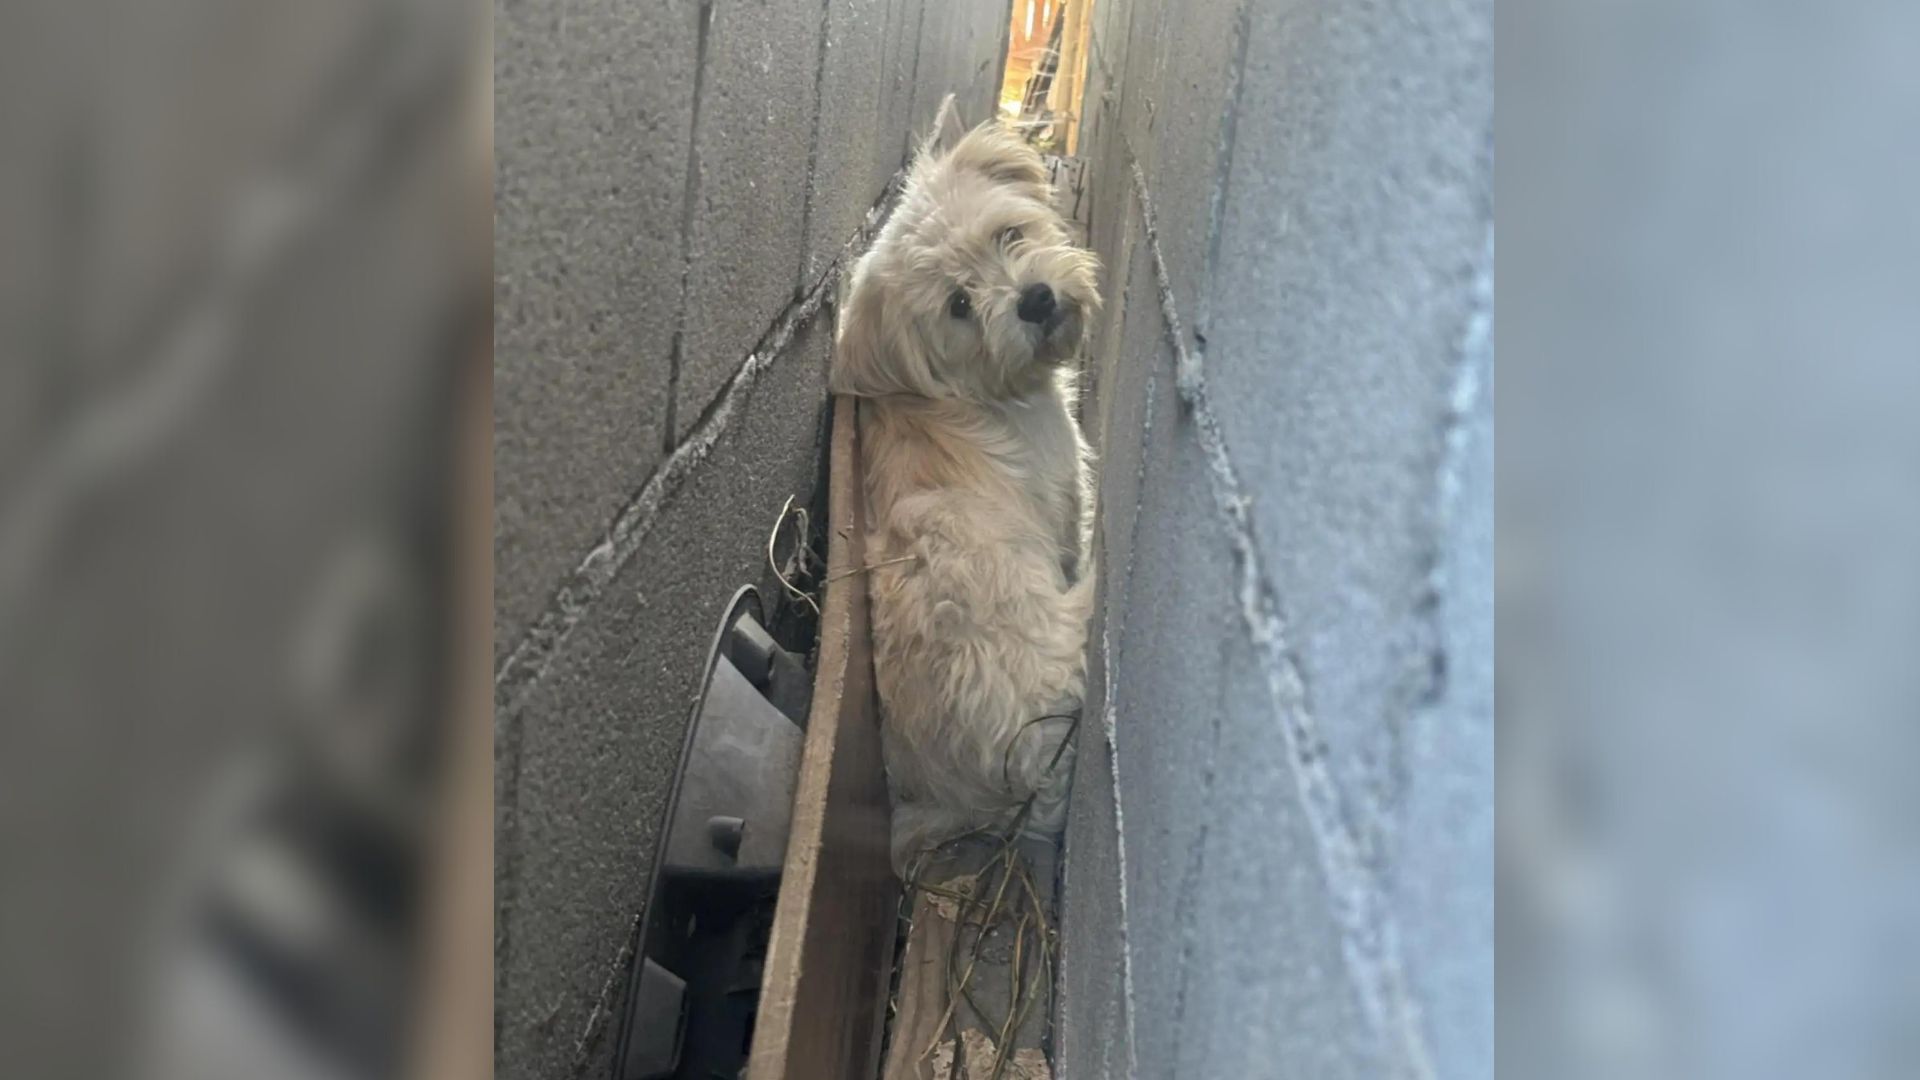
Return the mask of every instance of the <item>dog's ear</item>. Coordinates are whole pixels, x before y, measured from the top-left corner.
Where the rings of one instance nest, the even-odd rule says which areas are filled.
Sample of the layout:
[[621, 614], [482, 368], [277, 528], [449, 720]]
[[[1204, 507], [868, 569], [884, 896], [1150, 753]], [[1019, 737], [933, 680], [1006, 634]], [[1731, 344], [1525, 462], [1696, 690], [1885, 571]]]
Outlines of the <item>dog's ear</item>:
[[838, 307], [835, 352], [830, 371], [829, 388], [834, 393], [868, 397], [905, 394], [933, 397], [942, 395], [945, 387], [923, 338], [908, 320], [889, 319], [889, 296], [874, 275], [871, 252], [859, 262]]
[[1050, 200], [1047, 168], [1040, 154], [1031, 146], [998, 121], [988, 121], [973, 129], [953, 149], [947, 157], [948, 164], [957, 169], [969, 169], [983, 174], [993, 181], [1022, 189], [1022, 193], [1045, 202]]
[[865, 280], [868, 273], [867, 260], [863, 258], [843, 290], [837, 309], [835, 350], [830, 369], [829, 388], [834, 393], [858, 396], [878, 396], [897, 391], [893, 380], [885, 376], [881, 311], [877, 289]]

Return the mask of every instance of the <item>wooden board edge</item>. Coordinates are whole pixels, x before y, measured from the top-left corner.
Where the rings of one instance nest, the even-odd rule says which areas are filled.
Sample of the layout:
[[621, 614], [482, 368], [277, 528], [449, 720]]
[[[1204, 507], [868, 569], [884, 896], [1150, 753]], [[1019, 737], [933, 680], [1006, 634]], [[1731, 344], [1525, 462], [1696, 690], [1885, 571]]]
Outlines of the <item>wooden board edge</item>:
[[887, 817], [872, 677], [865, 574], [851, 573], [864, 559], [864, 496], [855, 399], [834, 398], [829, 470], [828, 584], [823, 599], [819, 655], [807, 735], [803, 748], [781, 891], [777, 901], [748, 1073], [750, 1080], [861, 1080], [877, 1069], [898, 892], [887, 861]]

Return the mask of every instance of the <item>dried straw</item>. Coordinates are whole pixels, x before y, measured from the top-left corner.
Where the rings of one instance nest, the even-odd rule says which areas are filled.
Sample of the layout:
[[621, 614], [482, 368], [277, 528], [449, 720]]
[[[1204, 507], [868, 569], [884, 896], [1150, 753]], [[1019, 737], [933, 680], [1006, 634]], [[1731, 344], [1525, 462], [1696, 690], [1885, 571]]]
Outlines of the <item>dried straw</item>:
[[[954, 905], [956, 930], [949, 945], [947, 1004], [919, 1061], [924, 1061], [949, 1042], [954, 1048], [953, 1076], [966, 1075], [965, 1044], [958, 1021], [958, 1006], [964, 1001], [981, 1023], [997, 1028], [991, 1077], [1000, 1080], [1013, 1056], [1012, 1041], [1037, 1004], [1051, 997], [1054, 965], [1057, 959], [1057, 938], [1030, 864], [1017, 845], [1038, 794], [1028, 796], [1001, 829], [978, 828], [919, 852], [908, 871], [907, 896], [923, 893], [949, 901]], [[988, 938], [1001, 925], [1012, 928], [1008, 1007], [1003, 1018], [990, 1019], [972, 992], [972, 981]], [[922, 881], [930, 865], [968, 845], [984, 839], [997, 845], [985, 867], [972, 875], [969, 888], [953, 888], [954, 882], [935, 884]], [[1080, 717], [1068, 714], [1050, 714], [1028, 722], [1021, 730], [1049, 719], [1070, 719], [1073, 723], [1047, 765], [1047, 774], [1053, 773], [1077, 733]], [[966, 955], [962, 955], [963, 939], [968, 939]]]

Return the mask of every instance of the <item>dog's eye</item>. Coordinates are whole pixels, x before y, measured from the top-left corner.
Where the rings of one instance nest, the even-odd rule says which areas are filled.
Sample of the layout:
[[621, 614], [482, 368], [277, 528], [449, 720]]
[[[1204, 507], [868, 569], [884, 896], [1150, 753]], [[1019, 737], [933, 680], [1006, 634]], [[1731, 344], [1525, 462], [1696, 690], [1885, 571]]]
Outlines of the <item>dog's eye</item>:
[[956, 289], [950, 297], [948, 308], [949, 314], [955, 319], [966, 319], [970, 317], [972, 312], [971, 299], [967, 292], [963, 289]]
[[1023, 234], [1021, 229], [1017, 227], [1009, 227], [1001, 231], [999, 239], [1002, 247], [1008, 246], [1023, 239]]

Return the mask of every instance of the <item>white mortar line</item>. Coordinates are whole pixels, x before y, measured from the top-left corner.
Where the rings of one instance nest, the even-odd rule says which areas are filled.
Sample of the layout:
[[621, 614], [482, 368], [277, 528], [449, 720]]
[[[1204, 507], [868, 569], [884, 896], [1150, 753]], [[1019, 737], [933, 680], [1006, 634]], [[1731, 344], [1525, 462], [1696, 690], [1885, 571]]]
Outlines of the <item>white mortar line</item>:
[[634, 958], [640, 944], [639, 939], [643, 915], [637, 914], [631, 918], [627, 939], [609, 967], [607, 976], [584, 1025], [581, 1035], [576, 1041], [568, 1075], [576, 1079], [585, 1073], [590, 1063], [590, 1052], [597, 1044], [616, 987], [628, 972], [628, 965]]
[[1493, 348], [1495, 239], [1493, 225], [1489, 223], [1475, 270], [1470, 301], [1470, 311], [1458, 351], [1459, 361], [1449, 399], [1449, 410], [1445, 423], [1445, 446], [1441, 468], [1435, 484], [1438, 497], [1437, 524], [1442, 528], [1449, 524], [1456, 507], [1460, 485], [1459, 473], [1467, 450], [1467, 420], [1485, 390], [1486, 373], [1482, 369]]
[[1107, 743], [1114, 812], [1116, 865], [1119, 881], [1118, 893], [1120, 957], [1121, 961], [1123, 1038], [1128, 1078], [1139, 1075], [1135, 1047], [1136, 1015], [1136, 996], [1129, 938], [1130, 917], [1128, 903], [1126, 846], [1119, 759], [1110, 638], [1107, 618], [1102, 618], [1101, 650], [1103, 669], [1103, 702], [1102, 715], [1103, 733]]

